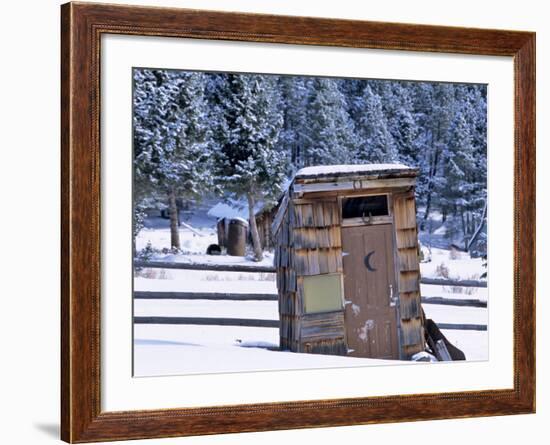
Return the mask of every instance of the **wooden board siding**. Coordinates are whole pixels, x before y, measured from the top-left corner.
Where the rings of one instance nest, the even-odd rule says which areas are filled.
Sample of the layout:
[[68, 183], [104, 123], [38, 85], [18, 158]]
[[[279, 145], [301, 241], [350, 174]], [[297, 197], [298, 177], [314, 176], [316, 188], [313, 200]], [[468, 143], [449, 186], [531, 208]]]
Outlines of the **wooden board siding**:
[[416, 223], [416, 210], [414, 192], [410, 191], [406, 193], [395, 194], [393, 198], [393, 208], [396, 244], [396, 258], [398, 270], [399, 310], [401, 327], [401, 355], [405, 360], [417, 352], [424, 350], [424, 341], [422, 319], [420, 285], [420, 275], [418, 253], [418, 243]]
[[282, 217], [276, 237], [275, 265], [277, 269], [277, 281], [279, 292], [279, 308], [281, 320], [280, 335], [281, 348], [299, 352], [335, 354], [346, 354], [347, 349], [345, 341], [343, 309], [335, 312], [316, 314], [305, 314], [303, 306], [304, 296], [303, 277], [322, 274], [343, 273], [342, 260], [340, 217], [339, 205], [336, 199], [329, 200], [295, 201], [289, 200], [285, 213]]
[[327, 181], [321, 182], [313, 182], [308, 184], [304, 183], [294, 183], [294, 190], [295, 193], [327, 192], [334, 191], [344, 192], [356, 190], [367, 190], [375, 188], [385, 188], [394, 186], [409, 187], [415, 184], [415, 178], [403, 178], [381, 179], [364, 179], [348, 180], [342, 181], [340, 180], [336, 180], [332, 182]]

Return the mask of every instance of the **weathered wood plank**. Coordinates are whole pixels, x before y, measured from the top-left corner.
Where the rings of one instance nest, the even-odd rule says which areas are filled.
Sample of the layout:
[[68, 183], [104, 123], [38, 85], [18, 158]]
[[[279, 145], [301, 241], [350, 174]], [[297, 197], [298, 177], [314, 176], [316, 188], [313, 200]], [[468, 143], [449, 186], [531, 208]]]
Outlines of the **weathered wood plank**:
[[412, 228], [408, 229], [396, 229], [396, 244], [398, 249], [415, 248], [417, 247], [418, 240], [417, 237], [416, 228]]
[[306, 184], [302, 183], [295, 183], [293, 186], [293, 192], [298, 193], [326, 192], [333, 191], [364, 190], [375, 188], [398, 187], [415, 186], [415, 178], [402, 178], [380, 179], [370, 179], [366, 180], [362, 178], [354, 181], [319, 182]]
[[316, 252], [318, 252], [318, 256], [319, 270], [321, 274], [326, 274], [330, 272], [329, 265], [329, 257], [331, 254], [329, 249], [320, 249]]
[[303, 227], [293, 229], [293, 244], [296, 249], [307, 249], [326, 248], [331, 247], [330, 228], [323, 227], [314, 228]]
[[202, 325], [225, 326], [261, 327], [272, 328], [279, 328], [279, 320], [250, 319], [232, 318], [216, 318], [194, 317], [173, 317], [151, 316], [137, 316], [133, 318], [135, 324], [160, 324], [183, 325]]
[[141, 268], [162, 268], [167, 269], [190, 270], [216, 271], [231, 272], [247, 272], [270, 273], [275, 273], [276, 271], [274, 266], [268, 266], [252, 264], [230, 264], [208, 263], [184, 263], [174, 262], [152, 261], [140, 261], [136, 260], [134, 263], [134, 267]]
[[309, 268], [308, 265], [308, 259], [307, 250], [298, 250], [297, 248], [294, 252], [295, 270], [297, 275], [306, 275]]
[[[134, 291], [134, 299], [165, 299], [188, 300], [202, 299], [211, 300], [246, 301], [252, 300], [267, 301], [278, 301], [278, 294], [249, 294], [221, 293], [179, 292]], [[470, 307], [487, 308], [487, 302], [482, 300], [474, 299], [454, 299], [443, 297], [421, 297], [422, 304], [440, 305], [444, 305], [464, 307]]]
[[473, 324], [465, 324], [443, 323], [437, 323], [437, 326], [442, 330], [466, 330], [483, 331], [487, 331], [487, 325]]
[[318, 202], [313, 204], [313, 208], [315, 225], [317, 227], [324, 227], [327, 225], [325, 221], [324, 214], [324, 209], [323, 204], [322, 202]]
[[403, 271], [399, 273], [399, 293], [415, 292], [420, 290], [419, 281], [419, 273], [416, 271]]
[[403, 272], [406, 271], [419, 271], [419, 265], [418, 252], [416, 246], [409, 248], [399, 248], [397, 252], [399, 261], [399, 270]]
[[319, 260], [319, 254], [318, 250], [309, 250], [307, 251], [308, 257], [308, 269], [306, 275], [317, 275], [321, 273], [320, 271]]
[[284, 195], [283, 199], [273, 220], [271, 228], [273, 234], [277, 233], [282, 223], [285, 218], [288, 208], [289, 199], [288, 190]]
[[[195, 263], [180, 263], [153, 261], [154, 262], [134, 261], [134, 267], [147, 268], [160, 268], [190, 270], [218, 271], [237, 272], [251, 272], [276, 273], [276, 268], [272, 266], [247, 265], [227, 264]], [[435, 285], [461, 287], [472, 287], [487, 288], [487, 282], [475, 280], [454, 280], [434, 278], [428, 278], [422, 277], [419, 283], [427, 285]], [[339, 249], [331, 249], [335, 252], [341, 252]], [[341, 264], [341, 257], [338, 262]]]
[[295, 227], [315, 227], [315, 223], [313, 213], [313, 204], [304, 204], [300, 205], [294, 205], [294, 213], [296, 217], [295, 223]]
[[407, 319], [416, 318], [421, 316], [421, 299], [419, 293], [415, 292], [411, 293], [404, 293], [400, 294], [400, 313], [401, 319]]
[[337, 225], [330, 227], [328, 230], [329, 239], [329, 243], [330, 247], [340, 247], [342, 246], [341, 233], [341, 227], [338, 225]]
[[404, 194], [394, 196], [394, 203], [393, 210], [396, 229], [416, 229], [416, 215], [414, 195], [410, 194]]
[[187, 300], [216, 300], [239, 301], [252, 301], [256, 300], [261, 301], [278, 301], [278, 294], [256, 293], [221, 293], [199, 292], [168, 292], [146, 291], [134, 291], [133, 295], [135, 299], [151, 299], [155, 300], [162, 299]]
[[338, 260], [342, 261], [341, 260], [341, 249], [339, 248], [337, 249], [330, 249], [328, 252], [327, 256], [328, 264], [327, 263], [328, 271], [329, 273], [333, 273], [340, 272], [339, 267], [338, 268], [339, 263]]
[[442, 297], [422, 297], [421, 300], [422, 304], [445, 305], [465, 307], [472, 307], [487, 308], [487, 301], [484, 301], [476, 299], [454, 299]]
[[337, 311], [335, 312], [303, 315], [300, 320], [301, 324], [301, 332], [300, 341], [304, 341], [327, 340], [337, 338], [343, 338], [345, 334], [344, 314], [343, 311]]
[[421, 322], [420, 318], [414, 318], [406, 320], [402, 319], [402, 345], [406, 347], [414, 345], [419, 345], [423, 344], [423, 331]]
[[472, 287], [487, 288], [487, 281], [469, 280], [454, 280], [434, 278], [424, 278], [424, 277], [420, 280], [421, 284], [432, 285], [450, 286], [461, 287]]

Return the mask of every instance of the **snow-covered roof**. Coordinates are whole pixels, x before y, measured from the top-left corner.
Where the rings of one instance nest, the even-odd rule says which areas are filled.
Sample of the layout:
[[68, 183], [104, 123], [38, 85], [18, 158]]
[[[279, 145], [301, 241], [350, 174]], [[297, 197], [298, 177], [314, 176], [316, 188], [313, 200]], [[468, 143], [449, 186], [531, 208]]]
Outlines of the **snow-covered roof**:
[[295, 179], [307, 179], [325, 177], [355, 176], [364, 174], [373, 175], [383, 174], [396, 175], [404, 173], [413, 173], [417, 170], [402, 164], [351, 164], [349, 165], [336, 165], [316, 166], [306, 167], [299, 170], [295, 175]]

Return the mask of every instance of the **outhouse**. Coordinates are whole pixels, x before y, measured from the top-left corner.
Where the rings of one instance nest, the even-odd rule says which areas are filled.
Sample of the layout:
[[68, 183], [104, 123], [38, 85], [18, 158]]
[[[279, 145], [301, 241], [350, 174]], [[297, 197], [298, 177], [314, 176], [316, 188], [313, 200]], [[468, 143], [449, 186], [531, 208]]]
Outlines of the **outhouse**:
[[417, 170], [400, 164], [369, 164], [365, 165], [335, 165], [304, 168], [298, 171], [283, 198], [273, 222], [272, 231], [274, 239], [280, 321], [280, 349], [293, 351], [386, 359], [408, 359], [425, 348], [420, 292], [419, 252], [416, 220], [415, 187]]

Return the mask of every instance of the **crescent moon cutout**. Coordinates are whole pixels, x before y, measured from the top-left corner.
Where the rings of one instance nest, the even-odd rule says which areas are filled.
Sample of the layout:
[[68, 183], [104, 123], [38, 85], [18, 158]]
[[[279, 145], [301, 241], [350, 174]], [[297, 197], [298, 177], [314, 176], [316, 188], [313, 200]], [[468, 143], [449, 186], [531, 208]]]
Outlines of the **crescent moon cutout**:
[[366, 268], [370, 271], [374, 272], [378, 269], [376, 269], [371, 266], [370, 261], [371, 256], [375, 253], [375, 251], [371, 251], [365, 256], [364, 261]]

